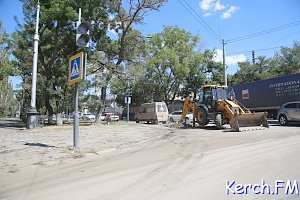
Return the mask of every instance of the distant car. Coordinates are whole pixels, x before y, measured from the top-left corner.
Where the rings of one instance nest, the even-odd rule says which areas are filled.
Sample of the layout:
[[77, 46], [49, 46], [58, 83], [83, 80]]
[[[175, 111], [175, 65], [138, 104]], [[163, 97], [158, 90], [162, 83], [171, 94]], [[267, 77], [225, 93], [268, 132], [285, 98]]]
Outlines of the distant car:
[[[168, 118], [170, 122], [174, 122], [182, 120], [181, 119], [182, 112], [180, 109], [179, 111], [175, 111], [170, 114], [169, 114]], [[193, 116], [194, 115], [190, 112], [188, 112], [186, 116], [186, 120], [188, 124], [189, 123], [192, 122]]]
[[95, 120], [95, 115], [94, 115], [90, 113], [83, 113], [81, 117], [83, 120]]
[[106, 117], [106, 113], [102, 113], [100, 117], [101, 120], [104, 121]]
[[100, 116], [101, 120], [106, 121], [104, 120], [110, 119], [112, 121], [119, 121], [120, 120], [119, 115], [112, 113], [102, 113], [101, 118]]
[[286, 125], [290, 122], [300, 122], [300, 101], [295, 101], [297, 102], [289, 102], [282, 105], [278, 111], [278, 120], [281, 125]]

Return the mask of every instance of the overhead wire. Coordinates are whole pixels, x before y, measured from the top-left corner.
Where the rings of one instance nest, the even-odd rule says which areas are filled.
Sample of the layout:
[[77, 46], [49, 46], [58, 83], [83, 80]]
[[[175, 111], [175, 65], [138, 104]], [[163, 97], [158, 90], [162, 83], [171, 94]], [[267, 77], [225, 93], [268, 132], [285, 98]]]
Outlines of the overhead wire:
[[297, 31], [284, 36], [277, 40], [273, 42], [263, 46], [262, 48], [264, 48], [272, 44], [276, 43], [285, 39], [300, 32], [300, 30], [297, 30]]
[[296, 21], [294, 22], [280, 26], [269, 29], [262, 31], [258, 32], [243, 36], [234, 38], [232, 39], [230, 39], [225, 42], [230, 43], [231, 43], [239, 41], [244, 40], [255, 37], [270, 33], [277, 31], [278, 31], [295, 26], [300, 25], [300, 21]]
[[[253, 51], [268, 51], [282, 48], [283, 46], [279, 46], [275, 47], [265, 48], [260, 49], [248, 50], [236, 52], [231, 52], [227, 53], [232, 55], [235, 54], [242, 54], [240, 53], [248, 54], [252, 52]], [[294, 45], [292, 44], [290, 45], [285, 45], [284, 47], [290, 47]]]
[[[296, 26], [300, 24], [300, 20], [294, 22], [283, 25], [269, 29], [246, 35], [234, 38], [224, 41], [222, 42], [226, 42], [225, 44], [236, 42], [243, 40], [249, 39], [255, 37], [267, 34], [285, 29], [295, 26]], [[221, 36], [214, 31], [190, 5], [186, 0], [178, 0], [178, 1], [193, 17], [198, 23], [202, 26], [213, 36], [217, 39], [217, 40], [222, 41], [222, 40]], [[264, 51], [277, 49], [283, 47], [281, 46], [277, 47], [267, 48], [257, 49], [253, 51]], [[234, 54], [243, 53], [250, 53], [254, 50], [249, 50], [251, 51], [245, 51], [236, 53]], [[284, 45], [287, 47], [293, 45]]]
[[221, 41], [222, 38], [204, 21], [201, 17], [189, 4], [186, 0], [182, 0], [185, 2], [183, 4], [181, 0], [178, 0], [179, 3], [193, 16], [200, 25], [201, 25], [212, 35], [219, 41]]

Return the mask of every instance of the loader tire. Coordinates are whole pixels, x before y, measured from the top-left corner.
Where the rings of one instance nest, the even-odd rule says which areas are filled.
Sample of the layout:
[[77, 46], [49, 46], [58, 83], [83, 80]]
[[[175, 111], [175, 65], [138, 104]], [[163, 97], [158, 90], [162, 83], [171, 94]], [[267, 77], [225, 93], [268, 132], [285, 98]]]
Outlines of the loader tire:
[[223, 119], [222, 114], [217, 114], [215, 120], [215, 122], [217, 129], [222, 129], [223, 127]]
[[207, 113], [205, 109], [203, 108], [198, 108], [196, 112], [196, 121], [197, 121], [199, 125], [206, 125], [210, 122], [209, 121], [207, 118]]

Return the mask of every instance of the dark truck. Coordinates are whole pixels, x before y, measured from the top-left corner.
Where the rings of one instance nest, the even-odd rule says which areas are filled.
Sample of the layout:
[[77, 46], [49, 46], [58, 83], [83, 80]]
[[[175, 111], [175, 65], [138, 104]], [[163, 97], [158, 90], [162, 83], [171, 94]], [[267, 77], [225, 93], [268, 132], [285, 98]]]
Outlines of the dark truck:
[[298, 74], [293, 74], [274, 78], [248, 83], [240, 84], [232, 86], [235, 96], [235, 98], [247, 108], [255, 112], [260, 112], [264, 111], [268, 112], [268, 117], [275, 119], [277, 118], [277, 112], [281, 105], [287, 102], [296, 101], [300, 101], [300, 73], [296, 73]]

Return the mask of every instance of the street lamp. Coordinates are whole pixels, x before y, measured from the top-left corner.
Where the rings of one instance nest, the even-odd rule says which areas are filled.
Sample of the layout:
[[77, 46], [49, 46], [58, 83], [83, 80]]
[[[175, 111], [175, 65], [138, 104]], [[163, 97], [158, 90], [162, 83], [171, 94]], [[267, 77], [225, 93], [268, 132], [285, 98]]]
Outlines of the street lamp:
[[36, 128], [38, 125], [38, 118], [39, 114], [36, 109], [36, 86], [37, 72], [38, 52], [39, 35], [38, 31], [39, 27], [39, 20], [40, 4], [39, 0], [37, 0], [37, 4], [36, 21], [35, 31], [34, 38], [33, 58], [32, 73], [32, 78], [31, 97], [31, 106], [28, 112], [27, 113], [27, 121], [26, 128], [31, 129]]

